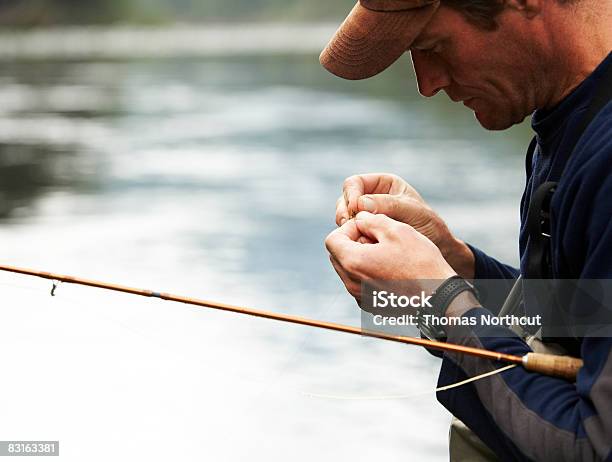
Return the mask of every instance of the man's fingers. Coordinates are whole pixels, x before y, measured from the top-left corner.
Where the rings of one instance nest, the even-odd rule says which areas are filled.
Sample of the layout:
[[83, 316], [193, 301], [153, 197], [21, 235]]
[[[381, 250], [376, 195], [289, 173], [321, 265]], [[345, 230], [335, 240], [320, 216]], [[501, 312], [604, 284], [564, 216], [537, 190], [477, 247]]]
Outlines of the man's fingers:
[[385, 194], [398, 195], [407, 193], [418, 198], [420, 197], [416, 191], [397, 175], [386, 173], [370, 173], [368, 174], [353, 175], [345, 180], [343, 186], [343, 192], [349, 216], [351, 219], [358, 211], [366, 209], [360, 209], [358, 202], [360, 197], [365, 194]]
[[407, 223], [411, 223], [416, 218], [423, 214], [426, 206], [421, 202], [404, 195], [400, 196], [387, 194], [369, 194], [360, 197], [358, 201], [358, 210], [378, 214], [383, 214], [396, 220]]
[[375, 244], [376, 242], [368, 237], [363, 235], [358, 238], [358, 242], [362, 244]]
[[355, 298], [360, 299], [361, 297], [361, 282], [351, 277], [349, 274], [342, 266], [334, 257], [330, 255], [330, 260], [336, 272], [344, 284], [348, 292]]
[[366, 174], [361, 174], [350, 177], [347, 180], [353, 179], [361, 185], [362, 194], [398, 194], [404, 192], [407, 183], [398, 176], [390, 173], [370, 173]]
[[337, 226], [341, 226], [350, 219], [346, 201], [346, 200], [343, 194], [336, 202], [336, 214], [335, 218]]
[[355, 250], [356, 246], [362, 245], [357, 240], [362, 236], [355, 223], [355, 220], [349, 220], [341, 226], [330, 233], [325, 240], [325, 245], [329, 253], [337, 259], [341, 261], [343, 256]]
[[[337, 200], [336, 207], [336, 225], [340, 226], [344, 225], [349, 219], [348, 212], [345, 201], [343, 195]], [[371, 244], [375, 242], [365, 236], [361, 235], [355, 240], [358, 242], [364, 244]]]
[[359, 212], [355, 218], [355, 223], [359, 233], [364, 236], [375, 242], [383, 242], [389, 239], [398, 226], [406, 226], [385, 215], [381, 214], [374, 214], [367, 212]]
[[344, 197], [349, 218], [353, 218], [358, 211], [357, 204], [359, 197], [365, 193], [364, 189], [364, 185], [360, 175], [355, 175], [348, 178], [344, 181], [343, 188], [343, 197]]

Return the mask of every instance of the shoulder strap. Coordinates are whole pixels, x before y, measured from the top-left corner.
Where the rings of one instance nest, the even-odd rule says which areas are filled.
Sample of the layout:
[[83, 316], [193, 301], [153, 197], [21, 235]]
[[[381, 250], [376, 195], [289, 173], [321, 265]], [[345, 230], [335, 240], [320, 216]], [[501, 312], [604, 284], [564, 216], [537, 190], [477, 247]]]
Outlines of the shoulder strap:
[[530, 279], [545, 279], [552, 276], [552, 262], [550, 258], [551, 221], [550, 218], [550, 206], [552, 198], [557, 186], [557, 182], [546, 181], [536, 189], [531, 198], [527, 215], [527, 231], [529, 235], [529, 252], [527, 261], [525, 278]]
[[[540, 185], [532, 195], [527, 213], [527, 228], [529, 235], [529, 255], [525, 277], [529, 279], [544, 279], [552, 276], [552, 262], [550, 258], [550, 239], [551, 235], [550, 206], [554, 192], [566, 166], [568, 161], [587, 128], [599, 113], [612, 99], [612, 65], [608, 64], [597, 90], [584, 115], [581, 119], [576, 130], [576, 135], [566, 152], [570, 153], [560, 162], [554, 162], [549, 175], [549, 180]], [[535, 148], [533, 139], [528, 150], [528, 173], [531, 169], [531, 160]]]

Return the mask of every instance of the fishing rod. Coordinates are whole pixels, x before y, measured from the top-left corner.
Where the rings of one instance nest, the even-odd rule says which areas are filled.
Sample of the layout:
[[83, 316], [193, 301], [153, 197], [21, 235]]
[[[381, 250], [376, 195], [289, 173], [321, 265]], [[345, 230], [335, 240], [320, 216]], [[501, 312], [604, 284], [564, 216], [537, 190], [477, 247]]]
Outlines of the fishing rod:
[[303, 325], [406, 344], [420, 346], [438, 351], [458, 353], [505, 363], [519, 365], [530, 371], [571, 381], [575, 381], [577, 374], [583, 363], [581, 359], [565, 356], [561, 356], [529, 352], [523, 356], [512, 355], [489, 350], [413, 337], [392, 335], [381, 332], [360, 329], [356, 327], [273, 312], [254, 309], [149, 290], [136, 288], [105, 282], [5, 265], [0, 264], [0, 271], [8, 272], [37, 277], [53, 281], [52, 296], [58, 282], [74, 284], [176, 302], [202, 307], [226, 311], [291, 323]]

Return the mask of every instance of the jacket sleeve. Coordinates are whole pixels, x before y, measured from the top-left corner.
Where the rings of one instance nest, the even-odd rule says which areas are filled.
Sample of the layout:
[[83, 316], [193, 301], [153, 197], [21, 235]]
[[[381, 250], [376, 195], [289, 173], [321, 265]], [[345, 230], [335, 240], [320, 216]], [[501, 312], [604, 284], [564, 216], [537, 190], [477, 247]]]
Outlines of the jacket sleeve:
[[[612, 338], [584, 338], [582, 348], [584, 364], [574, 385], [564, 380], [529, 372], [519, 367], [465, 386], [438, 393], [438, 400], [482, 439], [502, 460], [570, 461], [587, 461], [612, 460]], [[448, 328], [449, 342], [498, 351], [521, 356], [530, 351], [529, 347], [507, 329], [482, 325], [481, 316], [491, 313], [482, 308], [475, 308], [462, 315], [475, 320], [476, 326]], [[504, 366], [487, 360], [445, 353], [438, 385], [443, 386]]]
[[[500, 262], [494, 258], [489, 256], [479, 249], [467, 243], [475, 258], [475, 273], [474, 284], [477, 290], [483, 293], [488, 292], [488, 297], [486, 300], [486, 305], [493, 313], [497, 314], [501, 308], [516, 279], [520, 273], [518, 269]], [[498, 280], [495, 291], [489, 291], [485, 290], [486, 281], [492, 279]]]
[[[612, 461], [612, 337], [586, 336], [581, 339], [580, 354], [584, 363], [575, 383], [530, 372], [518, 367], [465, 386], [438, 393], [439, 401], [479, 436], [503, 460], [572, 461]], [[612, 284], [612, 180], [609, 173], [612, 162], [612, 141], [609, 136], [609, 128], [592, 129], [592, 142], [586, 144], [592, 151], [582, 156], [583, 161], [563, 187], [567, 193], [560, 197], [559, 218], [566, 226], [559, 238], [562, 256], [573, 278], [608, 280]], [[462, 317], [473, 319], [474, 325], [447, 327], [448, 342], [499, 351], [521, 356], [530, 351], [528, 346], [506, 328], [485, 326], [481, 317], [490, 311], [478, 307], [465, 311]], [[492, 362], [471, 357], [445, 354], [439, 379], [440, 387], [502, 366]], [[612, 307], [607, 306], [605, 321], [609, 330], [612, 325]], [[570, 302], [570, 308], [576, 312], [585, 309], [584, 304]], [[608, 120], [612, 120], [612, 103], [608, 108]]]
[[509, 265], [500, 262], [494, 258], [488, 255], [473, 245], [467, 244], [470, 249], [473, 253], [475, 258], [475, 279], [516, 279], [519, 274], [519, 270]]

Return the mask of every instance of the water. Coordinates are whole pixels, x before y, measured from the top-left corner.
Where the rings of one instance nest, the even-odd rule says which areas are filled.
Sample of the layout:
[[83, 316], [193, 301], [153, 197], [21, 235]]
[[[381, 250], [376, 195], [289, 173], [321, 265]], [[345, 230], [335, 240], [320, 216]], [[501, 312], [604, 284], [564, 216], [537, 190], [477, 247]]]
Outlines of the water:
[[[358, 172], [389, 171], [403, 176], [442, 214], [456, 234], [510, 263], [517, 262], [518, 205], [523, 183], [523, 155], [529, 135], [524, 126], [502, 133], [487, 133], [476, 125], [470, 112], [439, 97], [426, 101], [417, 96], [408, 61], [402, 61], [381, 77], [365, 82], [346, 82], [326, 74], [318, 65], [316, 51], [326, 42], [329, 26], [314, 26], [296, 31], [289, 27], [259, 30], [251, 43], [243, 38], [223, 46], [238, 30], [223, 28], [181, 35], [174, 29], [153, 31], [175, 39], [147, 43], [147, 30], [86, 30], [81, 44], [72, 29], [3, 36], [0, 57], [0, 242], [3, 262], [357, 325], [360, 314], [330, 267], [322, 242], [333, 227], [334, 204], [344, 177]], [[401, 400], [333, 401], [309, 397], [308, 392], [370, 396], [418, 392], [434, 388], [439, 362], [420, 349], [90, 289], [61, 285], [52, 299], [47, 281], [1, 274], [0, 342], [4, 372], [0, 396], [2, 439], [58, 439], [65, 460], [226, 460], [336, 460], [376, 458], [446, 460], [446, 436], [450, 415], [430, 396]], [[258, 48], [252, 44], [279, 42], [284, 46]], [[216, 46], [203, 40], [216, 32]], [[306, 42], [296, 40], [296, 34], [310, 37]], [[116, 45], [132, 38], [131, 46]]]

